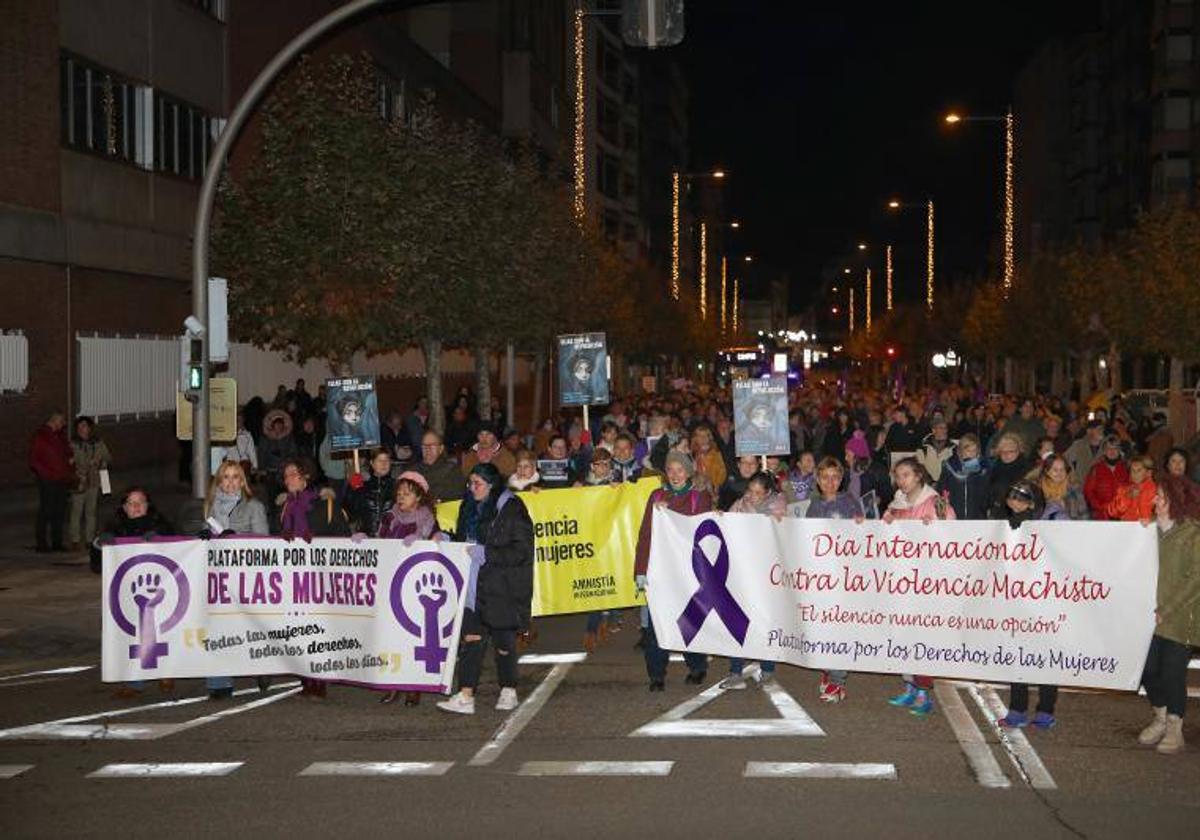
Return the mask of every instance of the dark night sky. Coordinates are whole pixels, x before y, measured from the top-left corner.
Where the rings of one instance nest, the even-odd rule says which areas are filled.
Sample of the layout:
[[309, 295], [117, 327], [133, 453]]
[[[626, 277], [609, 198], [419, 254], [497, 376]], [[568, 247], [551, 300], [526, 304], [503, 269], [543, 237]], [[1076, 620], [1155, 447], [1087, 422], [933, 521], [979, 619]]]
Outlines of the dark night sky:
[[680, 56], [692, 87], [692, 168], [727, 167], [728, 213], [745, 221], [745, 245], [765, 263], [791, 276], [791, 310], [807, 304], [827, 262], [850, 254], [857, 240], [895, 243], [897, 294], [913, 300], [923, 294], [924, 214], [918, 210], [892, 215], [883, 206], [892, 194], [917, 202], [931, 194], [937, 207], [938, 283], [983, 270], [1000, 219], [1003, 134], [1000, 124], [976, 124], [948, 130], [938, 122], [950, 105], [976, 113], [1002, 114], [1010, 101], [1017, 72], [1045, 39], [1074, 30], [1092, 15], [1095, 3], [1084, 0], [939, 0], [935, 2], [812, 2], [800, 0], [686, 0], [687, 32]]

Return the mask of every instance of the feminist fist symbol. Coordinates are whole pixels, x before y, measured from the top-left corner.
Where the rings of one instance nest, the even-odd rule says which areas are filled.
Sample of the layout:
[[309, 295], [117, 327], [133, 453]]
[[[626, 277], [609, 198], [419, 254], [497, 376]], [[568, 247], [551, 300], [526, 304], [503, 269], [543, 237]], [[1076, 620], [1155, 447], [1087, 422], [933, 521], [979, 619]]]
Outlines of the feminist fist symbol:
[[[415, 585], [415, 589], [418, 594], [418, 599], [427, 612], [432, 608], [436, 619], [436, 613], [447, 601], [448, 593], [444, 586], [444, 579], [441, 573], [424, 573]], [[432, 597], [421, 593], [423, 589], [429, 591]]]
[[448, 592], [445, 587], [445, 581], [442, 573], [423, 573], [414, 586], [423, 610], [423, 633], [422, 644], [414, 649], [414, 658], [425, 663], [426, 673], [437, 673], [448, 657], [448, 648], [443, 647], [440, 642], [440, 624], [438, 618], [441, 607], [445, 605], [448, 599]]
[[160, 657], [168, 653], [168, 644], [157, 641], [157, 621], [155, 615], [156, 608], [165, 600], [166, 591], [161, 585], [161, 575], [148, 573], [139, 575], [131, 585], [131, 591], [133, 599], [138, 608], [138, 643], [130, 646], [130, 657], [138, 659], [144, 668], [155, 668]]

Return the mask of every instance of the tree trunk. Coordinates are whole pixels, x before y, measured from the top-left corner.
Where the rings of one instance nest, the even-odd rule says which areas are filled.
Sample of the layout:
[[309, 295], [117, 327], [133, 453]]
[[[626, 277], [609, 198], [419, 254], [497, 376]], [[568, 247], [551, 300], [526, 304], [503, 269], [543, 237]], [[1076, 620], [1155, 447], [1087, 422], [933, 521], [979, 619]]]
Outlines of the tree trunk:
[[545, 380], [545, 372], [547, 361], [547, 356], [544, 348], [539, 348], [535, 355], [533, 363], [534, 367], [533, 400], [531, 411], [530, 431], [536, 433], [545, 417], [543, 403], [543, 392]]
[[1080, 392], [1079, 396], [1080, 402], [1085, 402], [1093, 391], [1093, 361], [1090, 353], [1082, 353], [1079, 360], [1078, 379]]
[[1069, 395], [1064, 391], [1065, 375], [1065, 361], [1063, 357], [1059, 356], [1054, 358], [1051, 369], [1050, 390], [1051, 394], [1066, 399]]
[[432, 428], [440, 435], [444, 435], [445, 429], [445, 407], [442, 394], [441, 369], [442, 343], [437, 339], [428, 339], [423, 342], [422, 346], [425, 358], [425, 367], [427, 383], [427, 397], [429, 404], [429, 420]]
[[1181, 444], [1189, 439], [1190, 435], [1189, 425], [1182, 392], [1184, 385], [1185, 368], [1183, 359], [1172, 355], [1170, 363], [1168, 406], [1168, 425], [1176, 443]]
[[1122, 385], [1122, 365], [1121, 354], [1117, 344], [1114, 342], [1110, 346], [1107, 358], [1108, 370], [1108, 382], [1109, 386], [1115, 393], [1119, 393], [1123, 390]]
[[477, 412], [480, 419], [486, 422], [493, 422], [495, 418], [491, 414], [490, 357], [489, 348], [482, 346], [475, 346], [474, 351], [475, 370], [476, 378]]

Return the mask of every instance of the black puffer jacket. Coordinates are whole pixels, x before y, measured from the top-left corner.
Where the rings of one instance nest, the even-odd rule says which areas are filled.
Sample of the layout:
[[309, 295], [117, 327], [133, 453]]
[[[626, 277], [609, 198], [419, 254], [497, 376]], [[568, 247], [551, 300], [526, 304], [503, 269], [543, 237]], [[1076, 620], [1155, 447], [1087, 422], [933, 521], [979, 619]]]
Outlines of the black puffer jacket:
[[377, 535], [382, 517], [395, 503], [395, 481], [390, 475], [380, 476], [372, 474], [359, 489], [347, 489], [345, 506], [354, 530], [373, 537]]
[[109, 521], [103, 531], [98, 534], [89, 548], [90, 569], [98, 575], [102, 570], [102, 546], [113, 543], [116, 538], [140, 537], [148, 540], [155, 537], [175, 536], [176, 528], [151, 505], [144, 516], [132, 519], [126, 515], [123, 509], [119, 509], [113, 519]]
[[497, 500], [497, 512], [492, 518], [479, 524], [479, 543], [485, 547], [486, 561], [480, 569], [477, 584], [476, 611], [483, 623], [494, 629], [522, 629], [529, 626], [533, 585], [534, 543], [533, 524], [527, 509], [520, 498], [505, 490]]
[[968, 472], [959, 456], [956, 452], [943, 465], [936, 487], [939, 493], [945, 493], [958, 519], [963, 520], [980, 520], [988, 518], [988, 513], [991, 502], [990, 487], [990, 474], [985, 461], [975, 472]]

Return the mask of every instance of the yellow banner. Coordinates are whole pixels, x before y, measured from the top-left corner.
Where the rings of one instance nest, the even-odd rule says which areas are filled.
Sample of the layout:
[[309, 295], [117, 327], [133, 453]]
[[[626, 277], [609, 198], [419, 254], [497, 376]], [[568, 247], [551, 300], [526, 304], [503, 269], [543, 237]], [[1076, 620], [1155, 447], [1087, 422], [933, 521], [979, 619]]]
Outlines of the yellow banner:
[[[659, 478], [645, 478], [636, 483], [519, 493], [534, 523], [535, 543], [534, 590], [532, 614], [536, 616], [623, 608], [645, 604], [634, 585], [633, 562], [638, 532], [649, 496], [660, 484]], [[437, 517], [442, 530], [452, 533], [457, 520], [459, 501], [437, 506]]]

